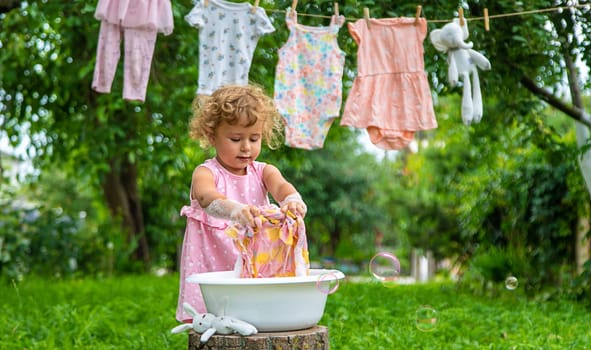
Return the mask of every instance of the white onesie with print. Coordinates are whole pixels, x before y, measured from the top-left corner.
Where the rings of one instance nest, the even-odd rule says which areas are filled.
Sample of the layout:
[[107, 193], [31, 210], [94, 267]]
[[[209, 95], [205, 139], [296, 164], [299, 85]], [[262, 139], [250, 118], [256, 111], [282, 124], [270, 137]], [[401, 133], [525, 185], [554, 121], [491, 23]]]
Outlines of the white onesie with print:
[[234, 3], [222, 0], [209, 0], [205, 7], [202, 0], [194, 0], [194, 8], [185, 16], [185, 20], [191, 25], [199, 29], [199, 79], [196, 94], [210, 95], [219, 87], [230, 84], [248, 85], [249, 72], [254, 52], [259, 39], [262, 35], [273, 32], [275, 29], [263, 8], [257, 7], [254, 12], [251, 3]]

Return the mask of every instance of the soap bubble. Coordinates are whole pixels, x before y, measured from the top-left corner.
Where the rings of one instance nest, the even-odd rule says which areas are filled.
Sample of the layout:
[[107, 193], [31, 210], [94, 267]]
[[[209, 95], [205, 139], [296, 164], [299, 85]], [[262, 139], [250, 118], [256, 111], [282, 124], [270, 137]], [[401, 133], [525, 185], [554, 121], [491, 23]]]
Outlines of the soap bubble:
[[437, 311], [431, 307], [427, 305], [422, 305], [416, 312], [416, 326], [420, 331], [427, 332], [435, 330], [438, 321], [437, 316]]
[[518, 280], [517, 278], [513, 276], [510, 276], [506, 278], [505, 282], [505, 286], [507, 290], [515, 290], [518, 286]]
[[316, 283], [317, 289], [321, 292], [325, 294], [333, 294], [338, 290], [339, 286], [339, 280], [334, 272], [330, 271], [324, 273], [319, 276]]
[[373, 257], [370, 261], [369, 269], [371, 274], [378, 280], [384, 282], [392, 282], [396, 281], [399, 277], [400, 273], [400, 263], [397, 257], [390, 253], [386, 252], [380, 252]]

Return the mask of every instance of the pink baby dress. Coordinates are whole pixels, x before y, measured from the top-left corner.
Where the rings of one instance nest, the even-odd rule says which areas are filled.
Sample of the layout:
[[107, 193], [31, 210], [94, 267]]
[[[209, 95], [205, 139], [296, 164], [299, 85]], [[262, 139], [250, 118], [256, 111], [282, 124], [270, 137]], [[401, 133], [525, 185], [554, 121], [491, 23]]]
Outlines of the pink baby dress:
[[[200, 313], [206, 313], [205, 306], [199, 285], [194, 283], [188, 283], [184, 280], [193, 274], [208, 272], [233, 270], [238, 254], [233, 241], [224, 231], [231, 225], [230, 221], [209, 216], [195, 199], [191, 198], [191, 206], [182, 206], [181, 215], [187, 217], [187, 223], [182, 248], [180, 267], [180, 282], [178, 303], [176, 317], [181, 322], [189, 321], [192, 317], [183, 310], [182, 304], [187, 301]], [[260, 206], [269, 205], [268, 192], [265, 187], [262, 179], [265, 163], [255, 161], [247, 167], [247, 174], [242, 176], [233, 174], [226, 170], [214, 157], [206, 161], [201, 166], [205, 166], [213, 172], [217, 190], [228, 198], [246, 204]]]
[[427, 21], [423, 18], [394, 18], [374, 19], [362, 19], [348, 24], [349, 32], [358, 45], [357, 60], [357, 73], [345, 105], [340, 125], [366, 129], [372, 143], [385, 150], [394, 150], [406, 147], [412, 140], [416, 131], [432, 129], [437, 127], [428, 80], [424, 69], [423, 44], [427, 31]]
[[170, 0], [99, 0], [95, 12], [95, 18], [99, 20], [118, 25], [124, 28], [149, 29], [168, 35], [172, 33], [174, 25], [171, 4]]

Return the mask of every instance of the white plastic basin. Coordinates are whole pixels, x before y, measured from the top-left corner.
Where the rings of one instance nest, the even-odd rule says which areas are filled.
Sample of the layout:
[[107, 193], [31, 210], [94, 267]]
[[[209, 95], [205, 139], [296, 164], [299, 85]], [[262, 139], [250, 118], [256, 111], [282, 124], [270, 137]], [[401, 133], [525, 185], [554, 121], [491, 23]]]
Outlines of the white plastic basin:
[[217, 315], [231, 316], [254, 325], [259, 332], [289, 331], [303, 329], [315, 326], [323, 315], [328, 294], [326, 286], [338, 282], [345, 277], [343, 273], [337, 270], [311, 269], [309, 276], [293, 277], [253, 278], [245, 278], [235, 277], [234, 271], [211, 272], [192, 275], [187, 278], [188, 282], [199, 284], [208, 312]]

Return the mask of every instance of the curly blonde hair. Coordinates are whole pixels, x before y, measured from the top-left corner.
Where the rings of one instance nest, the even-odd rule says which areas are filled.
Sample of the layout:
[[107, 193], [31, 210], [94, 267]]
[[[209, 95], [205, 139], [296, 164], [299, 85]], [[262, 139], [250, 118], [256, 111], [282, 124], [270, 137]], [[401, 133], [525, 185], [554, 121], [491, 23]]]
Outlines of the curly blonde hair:
[[193, 102], [193, 115], [189, 124], [189, 136], [199, 142], [202, 148], [211, 147], [210, 138], [221, 123], [225, 122], [231, 125], [236, 125], [242, 117], [246, 117], [247, 126], [252, 126], [260, 120], [263, 122], [262, 141], [267, 144], [269, 148], [274, 149], [280, 146], [284, 128], [283, 119], [280, 115], [274, 102], [261, 88], [255, 85], [228, 85], [218, 89], [210, 96], [197, 96]]

